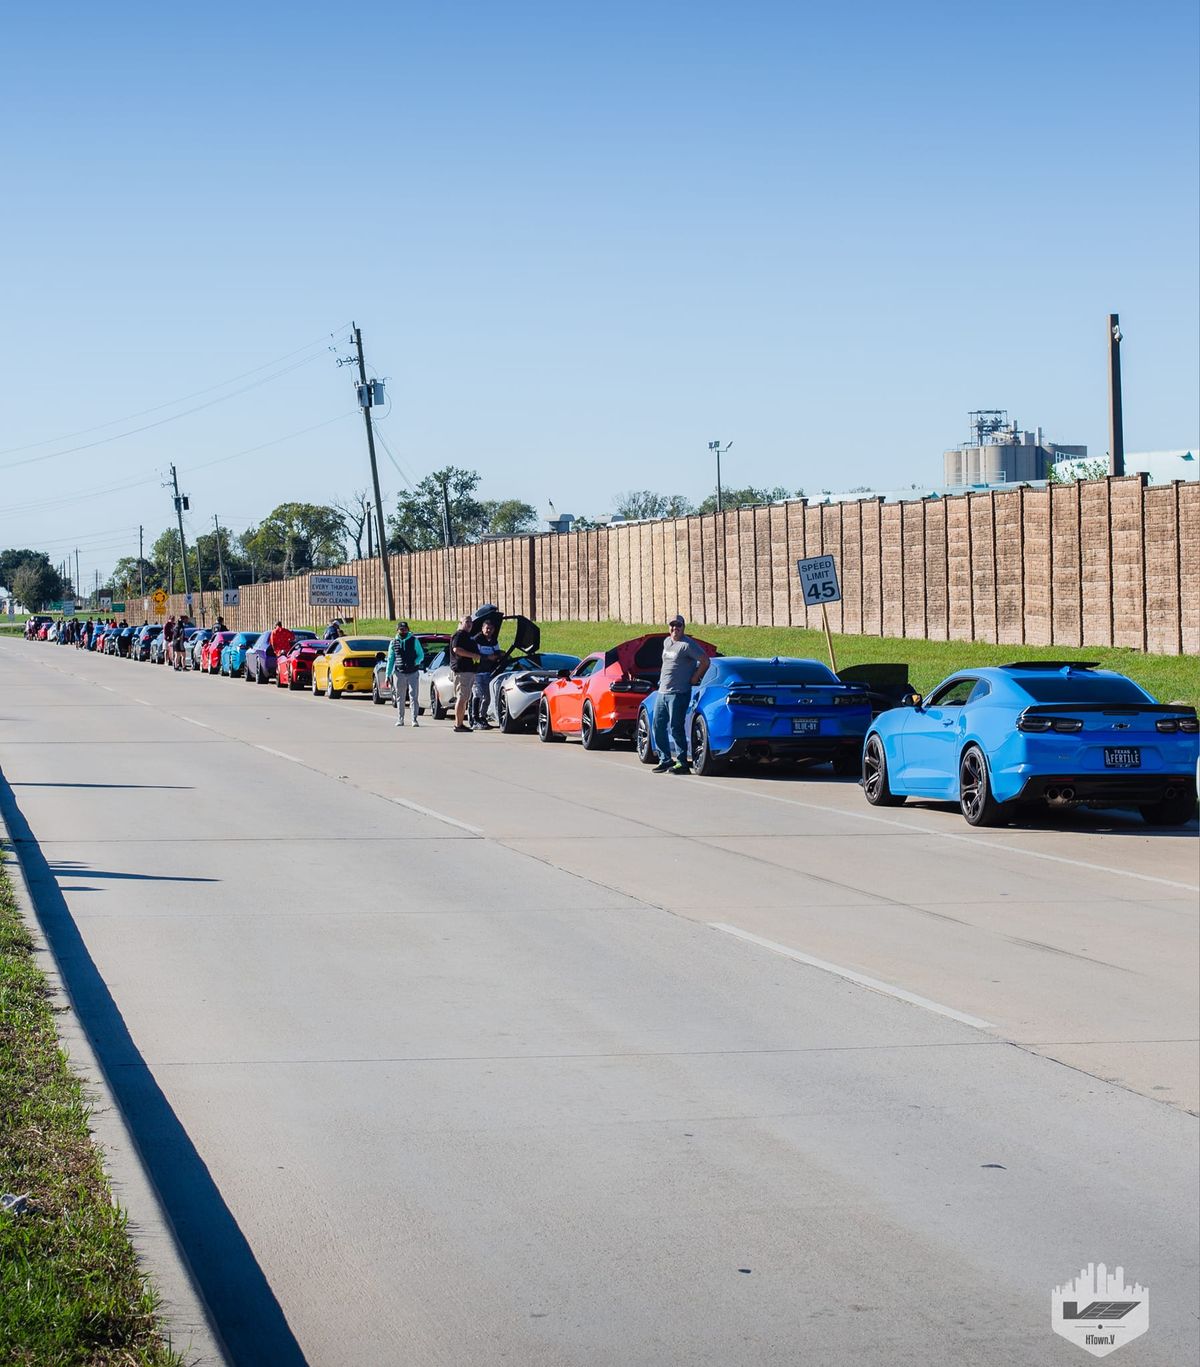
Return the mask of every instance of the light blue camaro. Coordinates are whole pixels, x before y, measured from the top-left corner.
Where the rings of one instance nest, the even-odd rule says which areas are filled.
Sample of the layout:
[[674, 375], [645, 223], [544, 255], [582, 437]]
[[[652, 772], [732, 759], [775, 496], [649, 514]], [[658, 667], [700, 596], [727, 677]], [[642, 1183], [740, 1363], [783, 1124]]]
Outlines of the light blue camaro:
[[219, 673], [232, 678], [238, 677], [245, 670], [247, 653], [261, 634], [261, 632], [240, 632], [222, 648], [219, 665]]
[[957, 802], [966, 820], [974, 826], [998, 825], [1012, 819], [1022, 805], [1136, 807], [1148, 823], [1182, 825], [1195, 813], [1199, 740], [1196, 709], [1180, 704], [1161, 704], [1128, 677], [1087, 664], [1032, 662], [958, 672], [943, 681], [923, 703], [882, 713], [869, 728], [863, 752], [863, 785], [868, 801], [877, 806], [900, 805], [908, 797]]
[[[717, 774], [738, 758], [802, 759], [815, 762], [832, 761], [836, 774], [858, 774], [864, 736], [872, 716], [871, 698], [866, 686], [845, 683], [820, 661], [796, 658], [714, 657], [700, 684], [694, 687], [685, 722], [694, 772], [701, 775]], [[637, 752], [643, 763], [654, 764], [658, 758], [653, 739], [653, 720], [658, 694], [654, 691], [640, 705], [636, 733]]]

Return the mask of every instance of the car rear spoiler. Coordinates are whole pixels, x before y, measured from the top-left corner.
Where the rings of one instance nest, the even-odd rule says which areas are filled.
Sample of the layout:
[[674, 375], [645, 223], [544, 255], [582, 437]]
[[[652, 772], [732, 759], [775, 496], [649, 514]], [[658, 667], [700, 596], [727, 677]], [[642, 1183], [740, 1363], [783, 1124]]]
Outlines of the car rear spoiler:
[[1143, 712], [1163, 714], [1193, 716], [1197, 714], [1195, 707], [1187, 704], [1165, 704], [1153, 702], [1139, 703], [1073, 703], [1069, 702], [1049, 703], [1034, 702], [1025, 708], [1022, 715], [1055, 714], [1084, 714], [1107, 713], [1117, 715], [1131, 715]]

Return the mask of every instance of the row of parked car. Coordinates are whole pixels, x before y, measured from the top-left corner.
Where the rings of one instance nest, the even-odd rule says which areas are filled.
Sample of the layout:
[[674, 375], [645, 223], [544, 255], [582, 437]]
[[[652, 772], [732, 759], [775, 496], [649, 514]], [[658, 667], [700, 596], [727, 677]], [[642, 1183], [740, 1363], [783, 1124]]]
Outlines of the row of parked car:
[[[860, 777], [867, 802], [883, 808], [914, 798], [957, 803], [966, 821], [977, 826], [1001, 824], [1031, 810], [1090, 806], [1136, 808], [1151, 824], [1182, 825], [1195, 815], [1200, 738], [1195, 707], [1158, 701], [1128, 677], [1081, 662], [1029, 661], [954, 672], [924, 699], [912, 688], [904, 666], [872, 663], [835, 673], [816, 659], [722, 657], [713, 645], [697, 641], [712, 663], [692, 695], [686, 725], [692, 769], [701, 776], [720, 775], [740, 763], [831, 765], [835, 774]], [[657, 764], [653, 725], [665, 632], [645, 634], [584, 657], [540, 650], [540, 629], [526, 617], [504, 617], [489, 603], [478, 610], [476, 622], [493, 615], [511, 638], [488, 684], [488, 719], [504, 733], [534, 733], [545, 744], [576, 737], [591, 752], [630, 742], [644, 764]], [[277, 659], [268, 632], [224, 631], [185, 627], [184, 668], [334, 698], [356, 692], [383, 706], [393, 699], [386, 675], [387, 637], [353, 636], [321, 641], [312, 631], [294, 631], [292, 646]], [[425, 656], [419, 684], [421, 711], [441, 720], [454, 708], [454, 674], [447, 634], [421, 632]], [[162, 659], [161, 627], [99, 629], [94, 648], [138, 660]]]

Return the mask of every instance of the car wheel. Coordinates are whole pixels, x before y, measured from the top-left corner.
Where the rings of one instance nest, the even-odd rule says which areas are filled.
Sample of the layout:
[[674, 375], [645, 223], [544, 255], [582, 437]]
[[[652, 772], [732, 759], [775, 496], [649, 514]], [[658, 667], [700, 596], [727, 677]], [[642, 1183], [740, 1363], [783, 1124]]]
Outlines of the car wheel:
[[638, 716], [635, 737], [635, 744], [637, 756], [643, 764], [651, 765], [657, 762], [657, 756], [654, 746], [651, 723], [645, 708], [640, 708]]
[[325, 695], [326, 699], [333, 700], [340, 697], [342, 690], [334, 688], [332, 681], [332, 673], [330, 670], [327, 676], [325, 690]]
[[442, 704], [435, 684], [431, 683], [430, 688], [430, 712], [433, 719], [438, 721], [444, 720], [447, 714], [447, 710]]
[[1187, 793], [1164, 799], [1157, 803], [1144, 805], [1139, 808], [1142, 817], [1148, 824], [1162, 826], [1179, 826], [1187, 823], [1195, 813], [1197, 804], [1195, 795]]
[[266, 685], [270, 683], [270, 677], [268, 673], [261, 669], [256, 670], [255, 682], [260, 685]]
[[319, 691], [314, 672], [314, 673], [311, 679], [311, 692], [314, 697], [319, 696]]
[[904, 796], [892, 792], [889, 781], [885, 751], [882, 740], [875, 734], [867, 740], [862, 759], [862, 783], [866, 798], [872, 805], [885, 807], [902, 806], [906, 800]]
[[537, 733], [540, 741], [547, 743], [560, 741], [564, 738], [553, 731], [548, 703], [543, 700], [539, 706], [537, 721]]
[[506, 695], [501, 691], [497, 703], [497, 712], [499, 728], [503, 734], [514, 734], [523, 729], [517, 721], [512, 718], [508, 705]]
[[844, 777], [855, 776], [859, 775], [861, 764], [861, 756], [857, 751], [846, 749], [835, 755], [832, 767], [835, 775]]
[[592, 703], [588, 702], [583, 705], [581, 720], [581, 738], [584, 749], [591, 751], [607, 749], [611, 747], [611, 738], [599, 730], [596, 724]]
[[991, 792], [987, 763], [982, 751], [976, 745], [970, 745], [964, 752], [960, 760], [959, 779], [959, 799], [961, 812], [969, 824], [980, 827], [993, 826], [1003, 823], [1008, 819], [1010, 812], [1007, 806], [996, 801]]
[[381, 696], [377, 680], [373, 679], [372, 688], [372, 703], [376, 705], [384, 705], [385, 699]]
[[693, 720], [691, 732], [692, 769], [699, 776], [711, 776], [723, 772], [727, 767], [727, 762], [714, 755], [712, 749], [705, 719], [701, 716], [696, 716]]

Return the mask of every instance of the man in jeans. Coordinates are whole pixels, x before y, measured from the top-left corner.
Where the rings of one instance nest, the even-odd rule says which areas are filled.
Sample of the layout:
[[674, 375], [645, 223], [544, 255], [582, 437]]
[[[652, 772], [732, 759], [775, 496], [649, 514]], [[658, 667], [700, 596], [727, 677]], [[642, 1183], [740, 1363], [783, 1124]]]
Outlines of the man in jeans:
[[701, 681], [709, 666], [708, 656], [693, 640], [684, 634], [685, 620], [681, 615], [677, 615], [668, 622], [669, 638], [663, 643], [662, 662], [654, 719], [654, 740], [659, 762], [653, 772], [685, 775], [690, 771], [685, 726], [685, 718], [693, 687]]
[[412, 726], [419, 727], [419, 669], [425, 658], [423, 646], [419, 640], [411, 631], [407, 622], [400, 622], [393, 640], [389, 646], [385, 668], [386, 680], [393, 690], [397, 714], [396, 727], [403, 727], [406, 703], [411, 696], [412, 714]]

